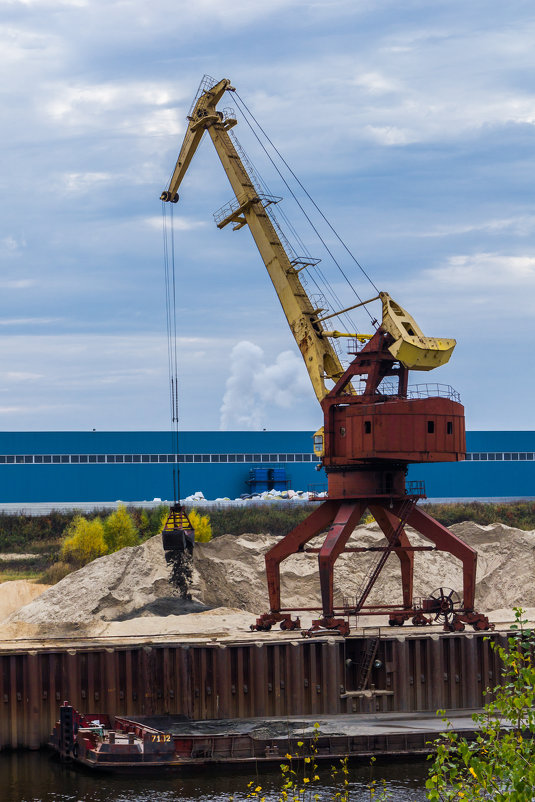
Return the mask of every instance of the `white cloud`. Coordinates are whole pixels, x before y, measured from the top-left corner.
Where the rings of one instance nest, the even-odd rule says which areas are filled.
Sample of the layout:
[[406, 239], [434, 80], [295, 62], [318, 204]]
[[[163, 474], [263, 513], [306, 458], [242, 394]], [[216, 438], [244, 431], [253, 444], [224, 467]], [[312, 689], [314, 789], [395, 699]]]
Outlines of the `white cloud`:
[[[181, 217], [174, 215], [173, 220], [173, 225], [176, 231], [188, 231], [206, 227], [209, 223], [204, 220], [192, 220], [188, 218]], [[160, 230], [162, 229], [162, 217], [151, 217], [144, 220], [145, 225]]]
[[364, 130], [369, 133], [371, 139], [382, 145], [388, 146], [399, 145], [406, 145], [412, 142], [418, 141], [418, 136], [416, 132], [394, 126], [383, 127], [367, 125]]
[[355, 76], [351, 81], [354, 85], [363, 89], [373, 95], [393, 92], [401, 89], [399, 82], [392, 79], [379, 72], [364, 72]]
[[66, 192], [85, 192], [96, 186], [117, 179], [112, 173], [98, 172], [94, 172], [78, 173], [74, 172], [65, 174], [63, 177]]
[[58, 324], [62, 320], [59, 318], [34, 317], [16, 318], [4, 318], [0, 317], [0, 326], [24, 326], [45, 325]]
[[44, 8], [49, 11], [56, 9], [60, 9], [63, 7], [85, 7], [89, 5], [89, 0], [4, 0], [5, 4], [15, 6], [20, 5], [28, 7], [37, 7]]
[[[525, 300], [535, 292], [535, 256], [479, 252], [474, 254], [459, 254], [448, 257], [438, 266], [391, 285], [390, 290], [394, 298], [412, 314], [426, 335], [456, 337], [463, 350], [467, 375], [464, 380], [472, 383], [477, 375], [483, 389], [487, 383], [486, 360], [482, 358], [482, 349], [488, 350], [482, 339], [486, 337], [494, 348], [492, 338], [496, 337], [500, 344], [516, 342], [527, 343], [531, 333], [533, 313], [531, 304]], [[503, 376], [516, 370], [522, 351], [515, 346], [514, 356], [503, 366]], [[456, 373], [458, 360], [444, 370]]]
[[185, 130], [185, 103], [184, 95], [179, 86], [171, 84], [131, 80], [88, 84], [90, 83], [56, 82], [49, 80], [42, 109], [45, 118], [56, 125], [60, 124], [63, 133], [75, 130], [92, 130], [106, 126], [108, 136], [127, 133], [137, 137], [158, 135], [177, 136]]
[[10, 235], [1, 239], [1, 243], [5, 250], [12, 252], [18, 251], [26, 246], [25, 238], [17, 238], [11, 235]]
[[13, 69], [15, 63], [34, 57], [38, 58], [44, 55], [52, 49], [55, 37], [43, 32], [37, 32], [19, 27], [5, 25], [0, 25], [0, 35], [1, 57], [3, 61], [10, 62]]
[[10, 415], [23, 413], [28, 414], [32, 413], [33, 414], [37, 411], [33, 405], [19, 406], [0, 406], [0, 415]]
[[[90, 334], [2, 335], [3, 356], [0, 374], [0, 398], [3, 429], [11, 431], [17, 430], [84, 429], [91, 426], [101, 429], [171, 429], [168, 390], [169, 385], [166, 340], [164, 334], [100, 335]], [[218, 425], [218, 405], [225, 379], [226, 358], [231, 346], [225, 337], [178, 337], [179, 375], [179, 399], [181, 414], [181, 429], [216, 429]], [[199, 394], [200, 376], [204, 393]]]
[[495, 294], [497, 290], [513, 290], [516, 294], [520, 290], [525, 290], [535, 284], [535, 257], [529, 256], [504, 255], [493, 253], [478, 253], [474, 254], [450, 256], [445, 265], [425, 271], [426, 277], [430, 280], [447, 285], [451, 290], [458, 289], [476, 289], [481, 295], [487, 295], [489, 291], [493, 293], [497, 306], [500, 302], [500, 296]]
[[19, 382], [32, 381], [43, 378], [43, 373], [36, 373], [17, 371], [9, 371], [3, 374], [1, 372], [0, 375], [2, 377], [2, 381], [13, 382]]
[[535, 216], [529, 215], [519, 215], [521, 216], [499, 219], [494, 219], [478, 222], [454, 223], [450, 225], [443, 225], [437, 226], [429, 230], [420, 230], [416, 232], [410, 232], [410, 236], [427, 237], [445, 237], [453, 235], [460, 235], [475, 232], [486, 232], [496, 234], [508, 231], [517, 236], [528, 236], [535, 231]]

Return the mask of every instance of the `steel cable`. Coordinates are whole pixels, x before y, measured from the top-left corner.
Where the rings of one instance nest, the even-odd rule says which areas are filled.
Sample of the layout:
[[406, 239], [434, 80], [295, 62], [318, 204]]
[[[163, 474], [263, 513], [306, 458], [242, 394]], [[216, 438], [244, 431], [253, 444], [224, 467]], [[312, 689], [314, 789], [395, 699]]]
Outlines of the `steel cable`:
[[[341, 300], [327, 278], [319, 267], [319, 265], [310, 265], [307, 274], [320, 294], [327, 292], [331, 297], [332, 304], [341, 308], [343, 304]], [[239, 142], [235, 134], [231, 130], [230, 135], [236, 148], [246, 162], [246, 166], [251, 173], [250, 177], [257, 182], [267, 195], [273, 195], [267, 183], [258, 170]], [[292, 234], [305, 256], [312, 258], [309, 250], [301, 238], [291, 221], [282, 209], [277, 208], [276, 214], [270, 206], [267, 212], [272, 221], [277, 222], [277, 217], [280, 216]], [[337, 315], [346, 327], [348, 331], [357, 331], [356, 325], [346, 312], [341, 315]], [[317, 273], [324, 286], [322, 287], [314, 277], [313, 270]]]
[[180, 501], [180, 473], [178, 464], [179, 450], [179, 414], [178, 391], [178, 357], [177, 334], [176, 289], [174, 230], [174, 222], [173, 205], [170, 206], [170, 225], [167, 224], [166, 203], [162, 201], [163, 239], [165, 287], [166, 323], [168, 358], [169, 394], [172, 429], [172, 446], [176, 461], [176, 465], [173, 471], [173, 490], [175, 504]]
[[[245, 120], [267, 157], [297, 204], [346, 282], [359, 301], [363, 301], [322, 236], [294, 192], [279, 168], [256, 132], [247, 115], [252, 119], [300, 187], [342, 245], [374, 289], [378, 293], [379, 291], [375, 284], [341, 238], [290, 167], [240, 96], [234, 91], [234, 95], [241, 108]], [[373, 325], [376, 325], [376, 321], [368, 309], [364, 307]]]

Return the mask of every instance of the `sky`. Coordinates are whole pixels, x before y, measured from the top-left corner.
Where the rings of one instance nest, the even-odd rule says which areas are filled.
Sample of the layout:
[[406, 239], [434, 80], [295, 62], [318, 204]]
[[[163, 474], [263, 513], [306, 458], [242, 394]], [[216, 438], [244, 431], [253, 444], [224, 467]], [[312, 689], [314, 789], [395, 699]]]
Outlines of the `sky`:
[[[175, 164], [189, 109], [203, 75], [228, 78], [348, 248], [379, 288], [388, 292], [411, 313], [428, 336], [455, 337], [458, 344], [449, 364], [431, 374], [413, 374], [411, 381], [450, 384], [462, 395], [469, 429], [534, 429], [532, 361], [535, 277], [534, 139], [535, 127], [535, 8], [531, 0], [372, 0], [228, 0], [224, 3], [213, 0], [3, 0], [0, 4], [2, 170], [0, 174], [0, 430], [147, 430], [170, 428], [161, 195]], [[322, 422], [321, 411], [270, 281], [248, 230], [217, 229], [211, 214], [233, 197], [210, 140], [204, 139], [183, 183], [174, 214], [180, 427], [187, 430], [246, 429], [316, 429]], [[345, 275], [341, 275], [267, 159], [240, 112], [235, 135], [274, 194], [285, 197], [280, 205], [344, 305], [376, 294], [367, 279], [311, 206], [310, 213]], [[354, 324], [365, 333], [369, 319], [361, 313]], [[239, 107], [231, 94], [220, 106]], [[306, 289], [316, 292], [314, 274]]]

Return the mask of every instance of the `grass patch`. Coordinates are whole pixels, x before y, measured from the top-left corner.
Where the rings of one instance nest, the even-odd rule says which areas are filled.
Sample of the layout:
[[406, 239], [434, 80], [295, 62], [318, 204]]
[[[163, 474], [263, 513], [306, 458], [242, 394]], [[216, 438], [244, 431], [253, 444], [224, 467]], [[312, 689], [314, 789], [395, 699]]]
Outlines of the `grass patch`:
[[[236, 507], [207, 508], [212, 526], [214, 538], [223, 534], [266, 533], [281, 536], [289, 532], [316, 508], [316, 504], [289, 504], [284, 505], [280, 504], [272, 504]], [[496, 503], [488, 502], [464, 502], [421, 505], [424, 510], [445, 526], [450, 526], [467, 520], [484, 525], [495, 523], [501, 523], [524, 530], [535, 530], [535, 502], [512, 501]], [[364, 523], [367, 511], [360, 522]]]
[[75, 570], [70, 564], [64, 562], [58, 561], [49, 566], [37, 579], [35, 583], [49, 585], [53, 585], [57, 583]]
[[[52, 512], [44, 515], [29, 515], [0, 512], [0, 552], [25, 552], [30, 550], [35, 551], [39, 549], [47, 550], [52, 543], [60, 543], [65, 529], [72, 519], [75, 513]], [[95, 516], [97, 511], [88, 514], [89, 519]]]
[[315, 505], [290, 503], [286, 505], [272, 504], [235, 507], [207, 508], [206, 512], [209, 516], [214, 538], [226, 534], [238, 535], [246, 533], [268, 533], [279, 536], [287, 534], [313, 511]]
[[11, 581], [24, 580], [35, 582], [39, 582], [43, 572], [33, 571], [30, 568], [17, 571], [12, 571], [8, 570], [4, 571], [0, 570], [0, 584]]
[[518, 501], [493, 503], [489, 502], [462, 502], [447, 504], [424, 504], [423, 509], [447, 527], [467, 520], [484, 525], [495, 523], [501, 523], [524, 530], [535, 530], [535, 502]]

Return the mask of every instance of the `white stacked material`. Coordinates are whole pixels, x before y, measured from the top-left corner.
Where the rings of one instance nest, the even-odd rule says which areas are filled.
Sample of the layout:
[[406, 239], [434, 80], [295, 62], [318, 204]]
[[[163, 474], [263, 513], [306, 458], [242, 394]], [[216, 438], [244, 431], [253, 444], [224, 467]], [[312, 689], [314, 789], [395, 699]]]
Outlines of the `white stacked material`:
[[321, 499], [326, 497], [326, 491], [315, 493], [299, 490], [271, 490], [258, 493], [244, 494], [238, 498], [232, 499], [228, 497], [220, 497], [213, 500], [206, 499], [204, 495], [200, 490], [181, 500], [183, 504], [196, 506], [229, 505], [234, 505], [259, 504], [277, 502], [286, 502], [288, 501], [305, 503], [312, 499]]

